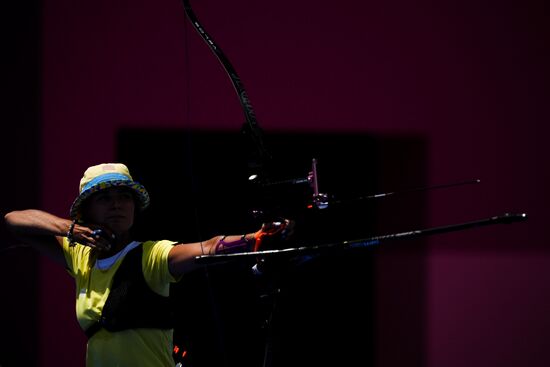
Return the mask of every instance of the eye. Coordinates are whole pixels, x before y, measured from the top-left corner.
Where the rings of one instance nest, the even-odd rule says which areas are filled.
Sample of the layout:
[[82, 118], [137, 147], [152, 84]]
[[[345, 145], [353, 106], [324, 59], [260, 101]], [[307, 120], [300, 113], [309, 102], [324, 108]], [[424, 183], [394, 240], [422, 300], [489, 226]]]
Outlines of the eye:
[[128, 191], [120, 193], [120, 198], [124, 199], [125, 200], [133, 200], [133, 194], [130, 192], [126, 192]]
[[98, 193], [95, 198], [96, 201], [103, 202], [110, 200], [110, 196], [105, 193]]

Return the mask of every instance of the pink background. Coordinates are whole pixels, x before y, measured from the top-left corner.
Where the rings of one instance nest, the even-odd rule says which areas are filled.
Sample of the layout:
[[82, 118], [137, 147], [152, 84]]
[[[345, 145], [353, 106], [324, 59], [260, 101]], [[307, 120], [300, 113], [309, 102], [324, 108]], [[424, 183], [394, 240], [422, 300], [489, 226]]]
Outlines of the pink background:
[[[246, 88], [264, 131], [336, 131], [387, 135], [412, 133], [428, 140], [427, 179], [430, 185], [479, 177], [483, 183], [474, 187], [429, 193], [428, 224], [434, 226], [478, 219], [507, 212], [528, 212], [528, 222], [431, 237], [426, 257], [426, 288], [423, 362], [424, 366], [546, 366], [550, 364], [550, 283], [550, 261], [545, 223], [549, 188], [547, 136], [548, 109], [547, 6], [541, 1], [337, 1], [298, 0], [286, 3], [245, 0], [226, 1], [198, 0], [192, 2], [197, 16], [234, 65]], [[116, 133], [122, 127], [187, 128], [238, 130], [244, 119], [229, 79], [213, 55], [184, 18], [183, 6], [176, 0], [93, 1], [48, 0], [43, 3], [42, 208], [64, 216], [76, 194], [81, 173], [88, 165], [115, 160]], [[84, 365], [85, 340], [74, 318], [74, 287], [63, 271], [44, 259], [40, 264], [39, 366]], [[387, 366], [396, 364], [399, 346], [382, 345], [377, 364]], [[381, 317], [382, 343], [391, 342], [391, 329], [400, 327]], [[403, 295], [401, 312], [407, 313], [407, 296]]]

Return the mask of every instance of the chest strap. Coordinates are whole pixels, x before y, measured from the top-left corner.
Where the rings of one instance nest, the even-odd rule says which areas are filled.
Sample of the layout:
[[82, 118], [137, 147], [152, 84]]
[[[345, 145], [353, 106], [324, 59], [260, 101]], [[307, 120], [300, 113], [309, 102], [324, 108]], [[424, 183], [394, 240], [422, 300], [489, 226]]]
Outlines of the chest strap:
[[169, 329], [173, 328], [174, 319], [169, 297], [162, 296], [150, 289], [143, 275], [142, 264], [143, 249], [141, 244], [126, 254], [114, 276], [110, 292], [102, 311], [101, 318], [84, 332], [89, 339], [98, 331], [103, 328], [111, 332], [115, 332], [129, 329], [144, 328]]

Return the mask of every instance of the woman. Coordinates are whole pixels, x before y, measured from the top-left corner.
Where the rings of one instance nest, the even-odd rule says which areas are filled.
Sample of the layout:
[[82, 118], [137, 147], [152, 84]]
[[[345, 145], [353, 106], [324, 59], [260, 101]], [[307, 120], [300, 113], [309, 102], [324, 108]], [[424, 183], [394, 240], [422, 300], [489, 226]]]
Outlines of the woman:
[[16, 237], [39, 250], [67, 269], [76, 281], [76, 311], [78, 322], [89, 338], [87, 347], [86, 366], [173, 366], [172, 351], [172, 322], [168, 297], [170, 283], [178, 281], [182, 275], [198, 268], [193, 259], [198, 255], [255, 250], [264, 236], [284, 236], [290, 228], [289, 221], [264, 225], [259, 231], [239, 236], [217, 236], [203, 242], [180, 244], [167, 240], [139, 242], [133, 240], [130, 231], [133, 225], [135, 213], [146, 208], [149, 203], [149, 195], [143, 186], [133, 180], [126, 165], [118, 163], [94, 165], [86, 170], [81, 180], [79, 194], [71, 206], [69, 219], [64, 219], [43, 211], [33, 209], [11, 212], [5, 215], [6, 223]]

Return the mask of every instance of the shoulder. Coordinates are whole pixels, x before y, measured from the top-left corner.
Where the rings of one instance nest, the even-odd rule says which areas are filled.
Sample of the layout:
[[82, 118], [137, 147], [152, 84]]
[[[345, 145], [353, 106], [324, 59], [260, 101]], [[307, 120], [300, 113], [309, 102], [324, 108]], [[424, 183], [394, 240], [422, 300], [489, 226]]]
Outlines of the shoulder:
[[159, 241], [146, 241], [142, 243], [143, 252], [142, 263], [145, 270], [147, 268], [152, 269], [168, 269], [169, 255], [174, 246], [177, 242], [166, 240], [161, 240]]
[[90, 261], [91, 248], [83, 245], [77, 244], [74, 246], [70, 246], [66, 238], [61, 238], [61, 246], [68, 270], [73, 276], [79, 271], [77, 270], [87, 269]]
[[160, 256], [163, 257], [168, 256], [169, 251], [178, 243], [174, 241], [164, 240], [155, 240], [153, 241], [146, 241], [142, 243], [143, 252], [145, 257], [156, 257]]
[[142, 265], [145, 278], [152, 289], [162, 295], [167, 295], [168, 289], [168, 284], [177, 280], [169, 273], [168, 258], [170, 251], [176, 243], [175, 241], [162, 240], [160, 241], [145, 241], [142, 245], [143, 250]]

